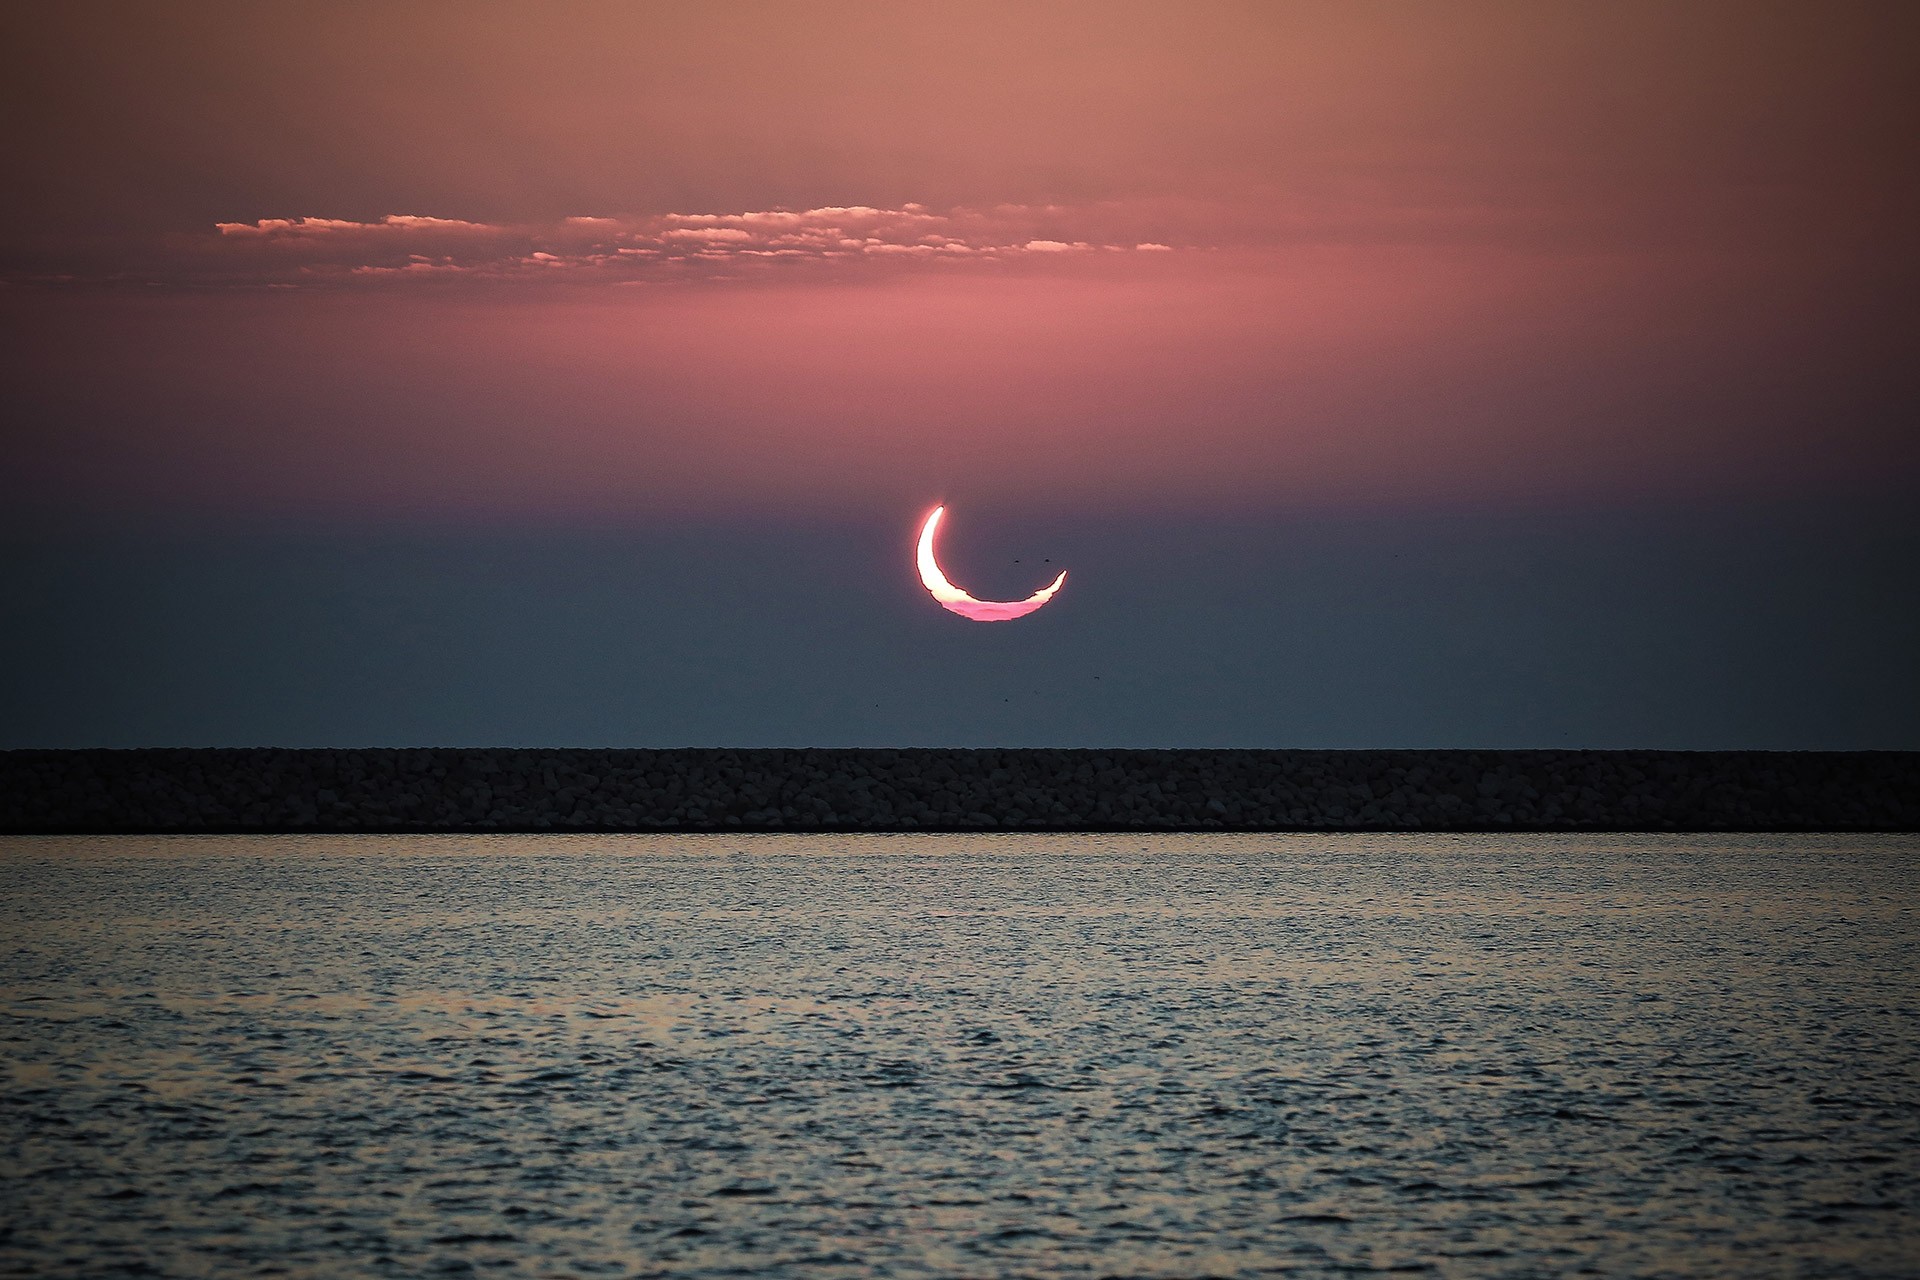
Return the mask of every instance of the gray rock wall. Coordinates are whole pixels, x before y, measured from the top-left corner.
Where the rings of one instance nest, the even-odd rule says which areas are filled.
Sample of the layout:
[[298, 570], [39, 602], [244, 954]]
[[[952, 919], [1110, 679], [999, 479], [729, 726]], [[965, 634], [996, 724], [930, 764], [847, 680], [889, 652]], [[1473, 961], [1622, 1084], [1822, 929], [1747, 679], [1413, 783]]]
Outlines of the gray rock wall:
[[1920, 753], [1777, 753], [1601, 751], [867, 750], [184, 749], [180, 750], [0, 752], [0, 832], [312, 831], [933, 830], [1037, 829], [1412, 830], [1920, 830]]

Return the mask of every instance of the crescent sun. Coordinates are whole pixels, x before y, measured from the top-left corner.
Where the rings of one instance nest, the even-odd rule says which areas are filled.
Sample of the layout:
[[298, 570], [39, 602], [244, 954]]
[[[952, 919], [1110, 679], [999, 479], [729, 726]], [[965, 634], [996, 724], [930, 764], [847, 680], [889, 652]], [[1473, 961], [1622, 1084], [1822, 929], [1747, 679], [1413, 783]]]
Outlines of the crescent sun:
[[944, 506], [938, 506], [927, 516], [919, 534], [917, 560], [921, 580], [934, 599], [949, 611], [974, 621], [991, 622], [1015, 619], [1036, 611], [1052, 599], [1064, 583], [1067, 574], [1063, 570], [1050, 585], [1019, 601], [981, 601], [949, 582], [937, 562], [934, 549], [935, 534], [945, 511]]

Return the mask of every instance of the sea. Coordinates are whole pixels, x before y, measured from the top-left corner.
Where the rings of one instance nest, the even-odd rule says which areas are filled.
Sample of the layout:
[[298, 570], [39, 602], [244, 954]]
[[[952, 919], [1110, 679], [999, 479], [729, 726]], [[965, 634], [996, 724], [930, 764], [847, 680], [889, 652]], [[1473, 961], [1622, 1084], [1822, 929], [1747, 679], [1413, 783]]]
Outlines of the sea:
[[1225, 1277], [1278, 1275], [1879, 1277], [1920, 1276], [1920, 836], [1209, 834], [13, 837], [0, 840], [0, 1268], [9, 1276]]

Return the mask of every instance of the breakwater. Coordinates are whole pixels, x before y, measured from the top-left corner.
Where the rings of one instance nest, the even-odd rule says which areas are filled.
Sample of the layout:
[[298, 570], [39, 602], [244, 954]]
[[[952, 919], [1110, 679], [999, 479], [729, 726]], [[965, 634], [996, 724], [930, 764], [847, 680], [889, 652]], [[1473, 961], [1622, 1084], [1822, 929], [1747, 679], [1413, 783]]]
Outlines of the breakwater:
[[803, 749], [181, 749], [0, 752], [0, 832], [933, 830], [1920, 830], [1920, 753], [1568, 751], [1312, 750]]

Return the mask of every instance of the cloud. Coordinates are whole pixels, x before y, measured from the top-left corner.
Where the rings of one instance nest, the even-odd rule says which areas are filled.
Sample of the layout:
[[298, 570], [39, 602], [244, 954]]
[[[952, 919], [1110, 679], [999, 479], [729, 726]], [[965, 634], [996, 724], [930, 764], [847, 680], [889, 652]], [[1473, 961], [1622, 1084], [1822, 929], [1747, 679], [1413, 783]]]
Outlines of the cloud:
[[738, 228], [722, 227], [702, 227], [698, 228], [677, 228], [664, 232], [662, 238], [668, 240], [690, 240], [710, 243], [741, 242], [751, 242], [755, 238], [752, 233]]
[[[1288, 185], [1267, 184], [1234, 193], [1139, 196], [1074, 204], [985, 204], [939, 208], [915, 202], [621, 215], [592, 211], [539, 221], [481, 221], [429, 212], [398, 213], [366, 220], [309, 215], [221, 221], [198, 233], [163, 233], [41, 257], [32, 267], [0, 268], [0, 284], [67, 289], [94, 286], [202, 289], [311, 288], [391, 281], [547, 282], [586, 285], [770, 278], [866, 278], [882, 273], [1008, 270], [1068, 272], [1091, 260], [1160, 259], [1222, 250], [1286, 254], [1305, 247], [1367, 250], [1396, 245], [1456, 249], [1492, 246], [1527, 255], [1621, 245], [1615, 214], [1589, 191], [1524, 183], [1490, 201], [1482, 185], [1437, 171], [1417, 180], [1355, 164]], [[1661, 225], [1662, 243], [1686, 244], [1689, 224], [1677, 215]], [[1724, 228], [1738, 223], [1731, 204], [1713, 224]]]
[[201, 287], [318, 287], [413, 280], [566, 280], [582, 283], [625, 283], [732, 277], [775, 271], [951, 270], [964, 263], [1039, 261], [1098, 252], [1168, 251], [1168, 245], [1140, 237], [1158, 225], [1130, 226], [1126, 210], [1111, 206], [1005, 205], [937, 211], [916, 202], [893, 207], [859, 204], [727, 212], [674, 212], [645, 216], [574, 215], [543, 223], [496, 223], [418, 214], [392, 214], [371, 221], [305, 216], [215, 223], [211, 234], [175, 242], [164, 283]]
[[[378, 222], [370, 223], [347, 220], [307, 217], [287, 219], [264, 219], [253, 223], [223, 222], [215, 224], [217, 234], [227, 237], [266, 239], [303, 239], [348, 236], [435, 233], [465, 233], [497, 234], [504, 229], [490, 224], [418, 215], [388, 215]], [[568, 223], [580, 221], [601, 221], [596, 219], [566, 219]]]

